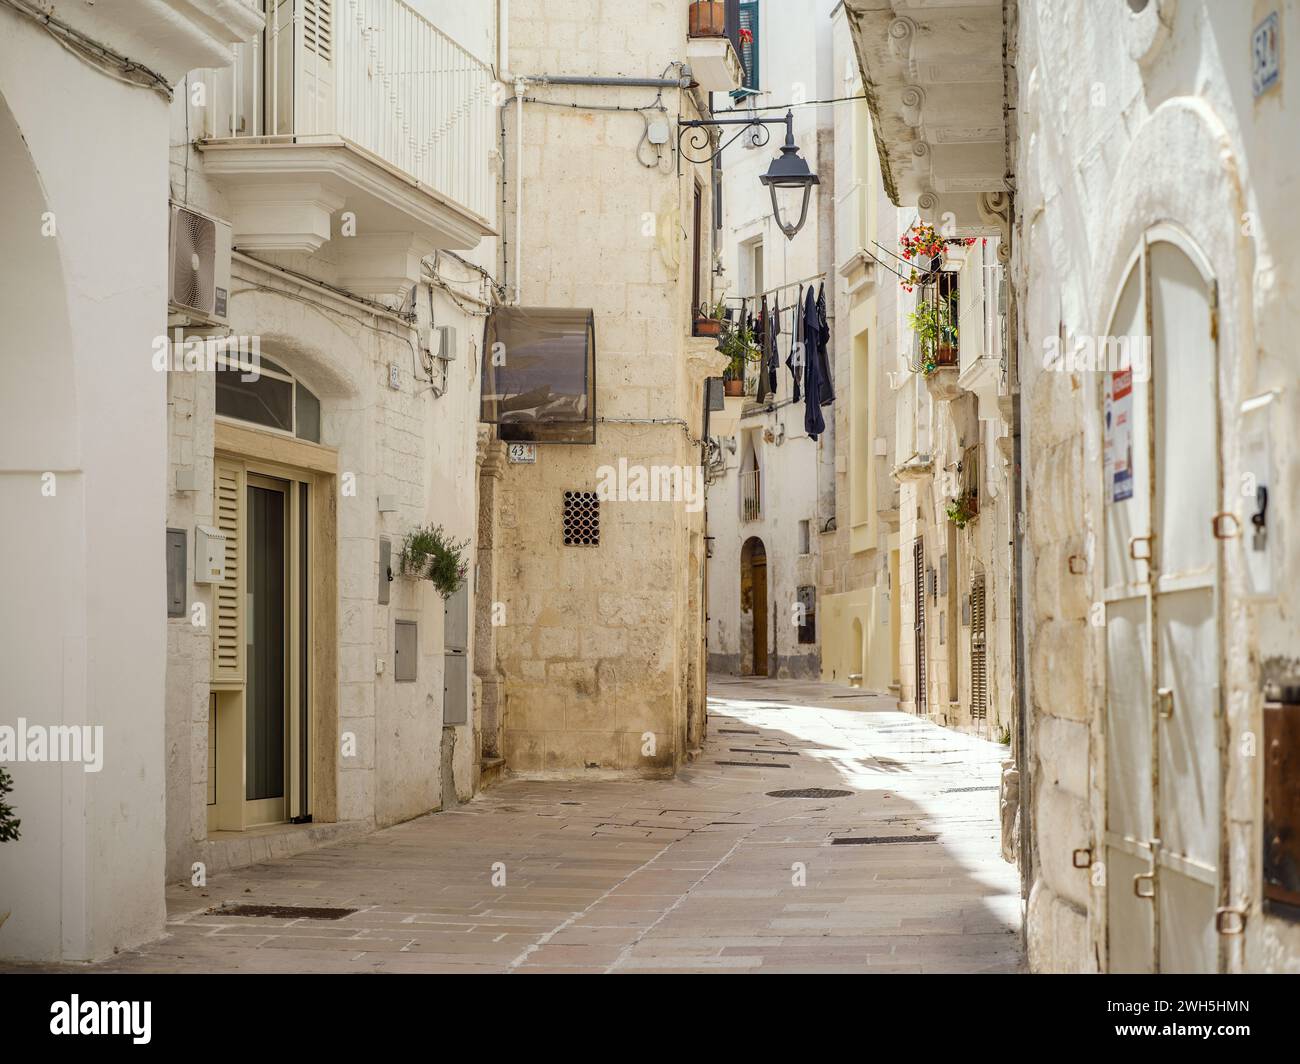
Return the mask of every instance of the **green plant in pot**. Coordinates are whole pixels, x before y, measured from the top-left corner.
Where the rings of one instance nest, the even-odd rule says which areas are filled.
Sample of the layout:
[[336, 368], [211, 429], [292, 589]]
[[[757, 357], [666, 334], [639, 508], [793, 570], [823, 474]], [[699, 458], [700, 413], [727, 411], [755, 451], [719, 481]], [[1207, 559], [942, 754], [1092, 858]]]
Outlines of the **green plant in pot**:
[[941, 366], [956, 364], [955, 351], [957, 340], [957, 329], [947, 300], [932, 301], [923, 298], [909, 314], [909, 324], [919, 338], [921, 354], [921, 369], [924, 375], [928, 376]]
[[729, 323], [729, 327], [723, 330], [718, 347], [721, 353], [728, 357], [729, 363], [723, 374], [725, 394], [733, 396], [744, 395], [745, 371], [745, 363], [758, 360], [758, 350], [754, 342], [751, 330], [742, 323]]
[[949, 520], [958, 528], [964, 528], [978, 513], [977, 499], [972, 492], [964, 492], [955, 499], [947, 504], [946, 513]]
[[693, 331], [695, 336], [722, 336], [726, 322], [726, 313], [725, 300], [720, 298], [713, 308], [701, 307], [693, 323]]
[[441, 526], [420, 526], [406, 534], [399, 560], [399, 571], [403, 576], [429, 580], [444, 599], [448, 598], [464, 584], [468, 570], [468, 561], [462, 556], [468, 541], [457, 542], [446, 536]]

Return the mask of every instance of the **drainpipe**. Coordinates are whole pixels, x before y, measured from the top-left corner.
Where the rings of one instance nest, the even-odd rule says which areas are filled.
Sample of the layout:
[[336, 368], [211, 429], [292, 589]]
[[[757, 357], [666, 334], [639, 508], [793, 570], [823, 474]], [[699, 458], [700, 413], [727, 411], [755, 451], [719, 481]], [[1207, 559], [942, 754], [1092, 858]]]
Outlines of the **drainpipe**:
[[658, 89], [687, 88], [694, 82], [688, 68], [683, 67], [681, 76], [675, 79], [669, 78], [603, 77], [587, 76], [565, 76], [527, 75], [524, 80], [538, 84], [569, 86], [641, 87]]

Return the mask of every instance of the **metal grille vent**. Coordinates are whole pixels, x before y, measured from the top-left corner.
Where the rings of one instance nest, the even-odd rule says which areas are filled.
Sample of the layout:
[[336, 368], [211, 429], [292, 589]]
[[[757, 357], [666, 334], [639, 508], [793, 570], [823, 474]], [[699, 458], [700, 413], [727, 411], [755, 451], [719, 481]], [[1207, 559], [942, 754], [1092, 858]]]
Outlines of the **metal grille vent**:
[[907, 843], [927, 843], [937, 841], [938, 834], [918, 834], [911, 835], [876, 837], [836, 837], [831, 840], [833, 845], [869, 845]]
[[599, 505], [596, 492], [569, 490], [564, 492], [563, 501], [563, 543], [567, 546], [598, 546], [600, 541], [599, 512]]
[[779, 790], [766, 792], [767, 796], [782, 798], [820, 799], [827, 799], [851, 796], [854, 792], [848, 790], [814, 787], [810, 788]]

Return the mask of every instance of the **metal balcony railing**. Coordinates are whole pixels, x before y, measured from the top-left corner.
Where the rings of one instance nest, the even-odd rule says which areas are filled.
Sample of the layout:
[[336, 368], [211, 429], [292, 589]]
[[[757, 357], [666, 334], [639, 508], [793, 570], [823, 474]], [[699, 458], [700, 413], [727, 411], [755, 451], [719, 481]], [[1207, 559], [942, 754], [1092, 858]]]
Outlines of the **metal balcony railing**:
[[740, 473], [741, 499], [741, 512], [742, 520], [748, 522], [760, 520], [762, 516], [761, 475], [761, 470], [754, 469]]
[[488, 67], [401, 0], [262, 0], [268, 23], [255, 41], [235, 46], [235, 64], [230, 70], [208, 72], [216, 98], [227, 102], [211, 109], [209, 137], [245, 137], [308, 143], [346, 139], [480, 216], [492, 217], [492, 178], [490, 169], [492, 73]]

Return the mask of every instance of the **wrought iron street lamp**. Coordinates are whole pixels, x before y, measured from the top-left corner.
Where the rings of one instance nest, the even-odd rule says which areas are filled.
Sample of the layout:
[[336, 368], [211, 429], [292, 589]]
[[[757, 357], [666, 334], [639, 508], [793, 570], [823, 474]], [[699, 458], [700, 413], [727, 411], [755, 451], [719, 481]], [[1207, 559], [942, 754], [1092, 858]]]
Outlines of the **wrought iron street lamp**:
[[[760, 180], [770, 190], [775, 220], [789, 240], [801, 230], [807, 219], [812, 187], [819, 184], [819, 179], [800, 155], [793, 134], [793, 112], [789, 110], [784, 118], [764, 118], [755, 116], [731, 119], [715, 118], [679, 122], [679, 151], [689, 162], [709, 163], [723, 150], [752, 127], [755, 147], [766, 144], [771, 137], [766, 126], [784, 123], [786, 127], [786, 138], [780, 153]], [[780, 190], [796, 194], [802, 189], [802, 201], [799, 205], [799, 216], [796, 222], [787, 222]], [[714, 145], [710, 127], [736, 124], [744, 127], [724, 143]], [[693, 130], [688, 142], [686, 130]]]

